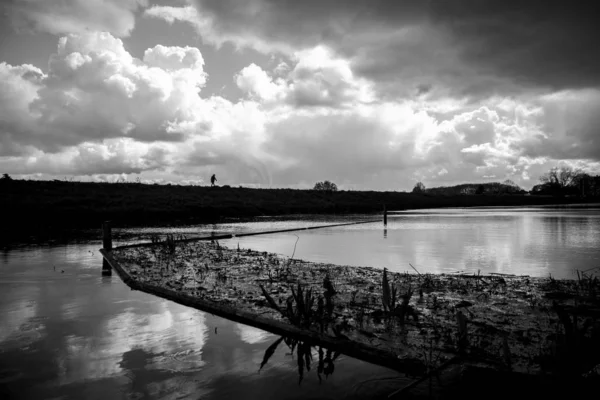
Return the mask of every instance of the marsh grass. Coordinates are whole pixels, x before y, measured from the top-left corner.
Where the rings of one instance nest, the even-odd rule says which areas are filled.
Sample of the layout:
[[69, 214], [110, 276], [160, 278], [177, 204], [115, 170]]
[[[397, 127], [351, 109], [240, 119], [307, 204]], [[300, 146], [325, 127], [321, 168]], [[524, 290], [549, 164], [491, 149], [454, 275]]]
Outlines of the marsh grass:
[[491, 364], [496, 368], [521, 372], [544, 371], [554, 374], [587, 373], [600, 363], [600, 315], [595, 277], [587, 270], [574, 281], [504, 275], [458, 274], [441, 275], [392, 273], [386, 270], [304, 262], [288, 257], [241, 249], [228, 249], [217, 243], [176, 242], [174, 254], [161, 239], [146, 248], [117, 249], [113, 252], [134, 277], [217, 302], [222, 301], [261, 315], [269, 315], [277, 321], [284, 320], [295, 326], [325, 335], [367, 344], [374, 343], [391, 351], [403, 351], [420, 366], [412, 369], [422, 375], [455, 355]]
[[322, 382], [323, 375], [326, 379], [334, 373], [335, 369], [335, 361], [341, 353], [332, 350], [321, 346], [313, 346], [307, 342], [290, 337], [281, 336], [265, 350], [262, 361], [259, 368], [259, 372], [264, 368], [275, 353], [282, 342], [287, 346], [289, 351], [286, 355], [296, 359], [298, 379], [299, 386], [304, 379], [305, 374], [309, 373], [313, 367], [314, 354], [317, 358], [316, 372], [320, 385]]
[[600, 290], [600, 280], [597, 274], [600, 272], [600, 267], [596, 267], [584, 271], [576, 270], [577, 275], [579, 284], [580, 294], [588, 297], [594, 300]]

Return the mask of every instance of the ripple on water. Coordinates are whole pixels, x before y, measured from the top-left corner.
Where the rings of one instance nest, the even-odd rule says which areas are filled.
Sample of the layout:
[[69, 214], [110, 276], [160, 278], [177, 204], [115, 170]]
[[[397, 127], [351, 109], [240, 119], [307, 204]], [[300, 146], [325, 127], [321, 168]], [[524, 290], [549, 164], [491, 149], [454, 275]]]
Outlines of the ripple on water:
[[156, 362], [162, 369], [171, 370], [175, 372], [200, 372], [206, 363], [201, 359], [202, 355], [202, 349], [187, 349], [185, 350], [178, 351], [171, 353], [167, 353], [154, 359]]

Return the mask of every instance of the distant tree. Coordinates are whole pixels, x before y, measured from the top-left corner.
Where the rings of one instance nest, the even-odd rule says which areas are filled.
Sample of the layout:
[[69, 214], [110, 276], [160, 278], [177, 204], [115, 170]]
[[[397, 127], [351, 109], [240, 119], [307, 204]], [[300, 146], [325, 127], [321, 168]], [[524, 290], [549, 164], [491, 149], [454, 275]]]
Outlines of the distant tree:
[[548, 184], [556, 187], [562, 189], [575, 185], [576, 185], [579, 178], [584, 173], [579, 169], [574, 169], [570, 167], [566, 166], [560, 167], [555, 167], [540, 177], [540, 182], [543, 184]]
[[[459, 194], [464, 195], [472, 195], [476, 193], [476, 188], [471, 185], [467, 184], [468, 185], [458, 185], [457, 188], [460, 188], [459, 193]], [[451, 192], [447, 193], [449, 194], [453, 193]]]
[[588, 186], [585, 192], [585, 195], [588, 196], [596, 197], [600, 197], [600, 175], [596, 176], [591, 176], [587, 182]]
[[10, 175], [6, 173], [4, 173], [0, 179], [0, 180], [5, 181], [12, 181], [12, 177], [10, 177]]
[[412, 191], [412, 193], [424, 193], [426, 189], [425, 185], [421, 182], [417, 182], [414, 187]]
[[588, 196], [596, 197], [600, 194], [599, 192], [600, 186], [598, 185], [600, 182], [600, 176], [593, 176], [589, 174], [581, 172], [575, 179], [571, 187], [573, 194], [577, 194], [582, 197], [590, 197]]
[[332, 192], [337, 191], [338, 189], [336, 184], [327, 180], [322, 182], [317, 182], [314, 187], [313, 190], [323, 191]]
[[475, 189], [475, 194], [479, 195], [484, 193], [485, 192], [485, 188], [481, 183], [479, 186], [478, 184], [476, 191]]
[[538, 185], [532, 189], [532, 193], [558, 196], [571, 195], [576, 195], [581, 193], [581, 183], [585, 178], [585, 174], [580, 169], [576, 169], [566, 166], [553, 168], [539, 178], [541, 185]]
[[522, 194], [527, 192], [523, 189], [513, 181], [509, 179], [508, 179], [501, 183], [504, 186], [501, 191], [502, 193], [515, 194]]

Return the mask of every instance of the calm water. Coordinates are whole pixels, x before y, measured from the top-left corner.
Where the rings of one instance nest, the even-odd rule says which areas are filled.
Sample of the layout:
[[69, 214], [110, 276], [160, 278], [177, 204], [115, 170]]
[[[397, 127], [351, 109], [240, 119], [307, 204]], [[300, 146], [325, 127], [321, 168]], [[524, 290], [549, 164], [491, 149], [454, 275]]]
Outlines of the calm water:
[[[278, 399], [365, 398], [384, 395], [411, 381], [393, 371], [341, 355], [334, 361], [335, 371], [320, 383], [316, 372], [318, 356], [315, 348], [310, 372], [305, 370], [300, 385], [296, 357], [283, 342], [259, 373], [265, 350], [280, 337], [258, 329], [236, 323], [128, 288], [116, 275], [101, 276], [100, 240], [72, 245], [12, 248], [0, 251], [0, 399]], [[167, 231], [192, 235], [198, 230], [239, 232], [268, 227], [267, 222], [233, 226], [172, 229]], [[145, 229], [118, 232], [121, 240], [132, 241], [134, 237], [158, 231]], [[294, 223], [276, 223], [284, 228]], [[296, 222], [300, 226], [307, 226], [308, 222]]]
[[600, 266], [600, 208], [551, 209], [547, 208], [481, 208], [477, 209], [454, 209], [409, 211], [389, 215], [386, 230], [381, 222], [270, 235], [236, 238], [226, 241], [226, 244], [266, 251], [272, 251], [289, 256], [293, 254], [296, 243], [295, 258], [351, 265], [365, 265], [383, 267], [399, 272], [409, 271], [414, 273], [409, 263], [422, 272], [490, 272], [520, 274], [566, 278], [576, 278], [575, 270], [585, 270]]
[[[320, 383], [316, 371], [316, 350], [311, 370], [305, 372], [299, 385], [297, 357], [291, 357], [289, 348], [282, 343], [264, 368], [258, 372], [265, 351], [278, 337], [263, 331], [235, 323], [146, 294], [129, 290], [117, 276], [101, 276], [100, 241], [90, 240], [70, 245], [13, 247], [0, 252], [0, 398], [33, 399], [135, 399], [150, 398], [173, 399], [223, 398], [244, 399], [366, 398], [384, 395], [410, 382], [389, 370], [343, 356], [335, 360], [335, 372]], [[380, 223], [231, 239], [227, 243], [291, 256], [297, 243], [294, 257], [317, 261], [385, 267], [395, 271], [409, 271], [409, 262], [422, 272], [477, 271], [515, 273], [542, 276], [573, 277], [572, 271], [600, 266], [600, 209], [523, 209], [436, 210], [390, 214], [386, 231]], [[273, 221], [180, 228], [127, 229], [116, 230], [117, 244], [132, 243], [153, 233], [170, 232], [189, 236], [289, 228], [348, 221], [348, 217], [330, 217], [325, 220]]]

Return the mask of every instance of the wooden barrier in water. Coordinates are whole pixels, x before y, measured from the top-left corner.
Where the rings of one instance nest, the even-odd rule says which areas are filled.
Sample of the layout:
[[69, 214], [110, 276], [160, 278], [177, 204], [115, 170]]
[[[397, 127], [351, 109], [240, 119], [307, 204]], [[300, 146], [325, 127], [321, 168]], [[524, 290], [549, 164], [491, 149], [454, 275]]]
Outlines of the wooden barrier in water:
[[[175, 242], [182, 243], [198, 241], [223, 240], [241, 237], [263, 235], [281, 233], [328, 228], [354, 225], [378, 222], [380, 220], [372, 220], [358, 221], [346, 223], [335, 224], [314, 226], [274, 230], [254, 232], [235, 234], [237, 233], [228, 234], [205, 236], [193, 238], [189, 238], [178, 240]], [[147, 246], [149, 243], [145, 242], [141, 243], [121, 246], [117, 247], [119, 249], [141, 247]], [[112, 243], [111, 248], [112, 250]]]
[[384, 226], [387, 226], [387, 209], [385, 204], [384, 203], [383, 210], [383, 220]]
[[[103, 238], [103, 250], [108, 252], [112, 251], [112, 236], [111, 221], [106, 221], [102, 224]], [[103, 260], [102, 275], [110, 275], [112, 270], [110, 264], [104, 256]]]

